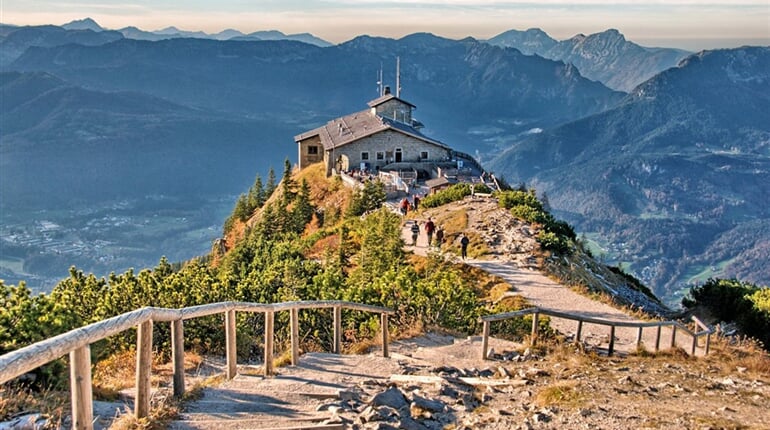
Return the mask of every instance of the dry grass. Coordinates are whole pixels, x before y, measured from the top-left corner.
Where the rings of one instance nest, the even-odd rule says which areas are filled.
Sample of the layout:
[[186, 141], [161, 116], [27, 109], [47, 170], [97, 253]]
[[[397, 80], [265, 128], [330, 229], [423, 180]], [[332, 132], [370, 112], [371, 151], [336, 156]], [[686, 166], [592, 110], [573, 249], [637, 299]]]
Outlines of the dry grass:
[[61, 424], [63, 415], [69, 412], [69, 393], [65, 391], [61, 391], [45, 390], [41, 392], [17, 386], [7, 385], [0, 389], [0, 422], [9, 420], [17, 416], [26, 414], [35, 411], [50, 419], [51, 422]]
[[576, 381], [558, 381], [541, 389], [537, 394], [535, 398], [535, 402], [539, 407], [554, 406], [565, 406], [576, 407], [583, 401], [579, 388], [579, 383]]

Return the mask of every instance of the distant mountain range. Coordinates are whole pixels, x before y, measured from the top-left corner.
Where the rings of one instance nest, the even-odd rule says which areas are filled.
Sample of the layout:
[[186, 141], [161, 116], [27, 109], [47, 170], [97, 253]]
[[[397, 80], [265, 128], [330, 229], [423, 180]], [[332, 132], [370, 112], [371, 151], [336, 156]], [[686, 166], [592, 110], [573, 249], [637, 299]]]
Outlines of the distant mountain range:
[[514, 181], [524, 181], [547, 193], [551, 205], [583, 231], [596, 232], [619, 247], [614, 252], [632, 271], [657, 288], [659, 293], [672, 294], [686, 282], [714, 275], [733, 276], [765, 284], [770, 283], [766, 260], [770, 246], [770, 131], [770, 47], [752, 47], [727, 50], [707, 51], [689, 57], [677, 67], [663, 72], [639, 86], [615, 108], [543, 132], [517, 142], [490, 164], [492, 168]]
[[44, 71], [77, 85], [101, 91], [137, 91], [194, 108], [269, 119], [278, 123], [293, 124], [298, 132], [324, 122], [376, 97], [376, 76], [382, 65], [391, 65], [384, 76], [388, 82], [395, 83], [395, 56], [401, 56], [403, 96], [418, 106], [421, 120], [426, 124], [426, 131], [465, 151], [486, 153], [498, 149], [497, 145], [508, 136], [548, 127], [604, 110], [619, 101], [623, 95], [580, 76], [573, 66], [496, 47], [473, 40], [454, 41], [427, 34], [416, 34], [397, 40], [362, 36], [340, 45], [324, 48], [293, 41], [219, 41], [203, 39], [171, 39], [154, 42], [124, 39], [94, 47], [73, 44], [48, 48], [31, 47], [9, 67], [21, 71]]
[[[402, 97], [418, 106], [416, 114], [428, 135], [475, 156], [513, 183], [523, 182], [547, 193], [551, 206], [606, 250], [607, 258], [620, 262], [669, 299], [685, 282], [719, 274], [770, 284], [770, 274], [764, 266], [770, 241], [768, 141], [770, 132], [767, 47], [703, 52], [665, 65], [663, 59], [683, 55], [682, 51], [638, 47], [614, 30], [560, 42], [537, 30], [507, 34], [513, 49], [471, 39], [451, 40], [420, 32], [398, 40], [361, 36], [342, 44], [324, 47], [280, 37], [282, 33], [262, 32], [247, 36], [233, 29], [201, 38], [174, 28], [151, 33], [160, 40], [138, 40], [127, 35], [128, 29], [107, 32], [90, 19], [68, 23], [66, 28], [52, 26], [22, 27], [0, 25], [0, 97], [0, 207], [7, 215], [16, 210], [160, 194], [180, 197], [232, 195], [244, 191], [258, 174], [296, 154], [292, 136], [359, 108], [377, 96], [377, 75], [383, 69], [385, 82], [395, 86], [395, 57], [401, 60]], [[623, 82], [625, 92], [614, 91], [587, 75], [592, 63], [608, 82]], [[576, 56], [574, 60], [544, 58], [537, 50], [560, 51]], [[658, 73], [629, 90], [630, 82], [643, 79], [644, 73]]]
[[676, 66], [678, 62], [690, 54], [686, 51], [668, 48], [647, 48], [626, 40], [620, 32], [614, 29], [586, 36], [581, 33], [567, 40], [557, 41], [541, 30], [536, 28], [524, 31], [512, 30], [500, 34], [488, 40], [488, 43], [498, 46], [515, 48], [528, 55], [537, 55], [550, 59], [563, 61], [575, 65], [583, 76], [603, 83], [610, 88], [627, 92], [632, 91], [636, 86], [664, 70]]
[[[156, 31], [145, 31], [132, 26], [116, 30], [124, 35], [125, 38], [154, 41], [175, 38], [198, 38], [220, 40], [292, 40], [306, 43], [322, 47], [331, 46], [332, 44], [309, 33], [293, 34], [288, 35], [276, 30], [262, 31], [245, 34], [235, 29], [227, 29], [211, 35], [201, 31], [185, 31], [172, 26]], [[62, 28], [70, 30], [90, 30], [96, 32], [107, 31], [91, 18], [85, 18], [62, 25]]]

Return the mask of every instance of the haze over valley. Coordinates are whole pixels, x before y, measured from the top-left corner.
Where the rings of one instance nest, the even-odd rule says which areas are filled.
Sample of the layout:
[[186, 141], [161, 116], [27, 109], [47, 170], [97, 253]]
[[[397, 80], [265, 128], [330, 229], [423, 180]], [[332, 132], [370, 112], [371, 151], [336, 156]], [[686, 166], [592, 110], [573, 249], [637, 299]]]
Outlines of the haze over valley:
[[648, 283], [658, 295], [673, 303], [686, 285], [713, 276], [732, 276], [762, 284], [770, 284], [770, 272], [765, 265], [770, 246], [770, 47], [746, 47], [693, 53], [674, 48], [640, 46], [615, 29], [559, 40], [538, 29], [508, 31], [484, 41], [470, 38], [455, 40], [420, 32], [396, 39], [363, 35], [336, 45], [308, 33], [230, 31], [210, 34], [168, 28], [154, 33], [133, 27], [107, 31], [91, 19], [60, 26], [0, 26], [0, 218], [0, 277], [11, 284], [25, 279], [30, 286], [47, 290], [66, 274], [70, 265], [100, 274], [154, 266], [163, 255], [176, 262], [207, 253], [239, 194], [245, 192], [258, 174], [265, 180], [270, 166], [279, 170], [285, 158], [296, 161], [295, 135], [364, 106], [377, 95], [377, 75], [382, 68], [385, 83], [395, 86], [395, 61], [400, 57], [402, 97], [418, 107], [416, 113], [427, 134], [475, 157], [513, 184], [533, 185], [557, 214], [575, 226], [600, 255]]

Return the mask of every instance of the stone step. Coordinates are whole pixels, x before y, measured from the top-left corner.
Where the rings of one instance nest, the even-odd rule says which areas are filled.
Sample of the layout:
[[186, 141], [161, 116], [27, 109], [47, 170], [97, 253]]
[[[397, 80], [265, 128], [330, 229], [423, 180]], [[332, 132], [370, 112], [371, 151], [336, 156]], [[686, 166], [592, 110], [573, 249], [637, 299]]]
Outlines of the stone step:
[[[258, 429], [292, 430], [307, 429], [331, 429], [344, 428], [337, 424], [323, 424], [323, 421], [331, 418], [328, 413], [299, 416], [292, 414], [286, 415], [274, 412], [270, 413], [258, 414], [239, 412], [205, 412], [201, 413], [187, 412], [181, 414], [179, 419], [170, 423], [167, 429], [174, 430], [188, 430], [197, 429], [201, 430], [214, 429], [239, 430]], [[276, 427], [275, 421], [280, 419], [281, 426]]]

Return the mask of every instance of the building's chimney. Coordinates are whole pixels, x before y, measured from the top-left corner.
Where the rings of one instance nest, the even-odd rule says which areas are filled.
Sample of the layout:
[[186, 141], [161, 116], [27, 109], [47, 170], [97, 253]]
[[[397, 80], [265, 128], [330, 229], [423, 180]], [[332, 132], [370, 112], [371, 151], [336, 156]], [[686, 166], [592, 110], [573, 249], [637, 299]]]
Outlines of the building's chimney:
[[391, 92], [390, 88], [389, 86], [385, 86], [384, 89], [384, 95], [390, 94]]

